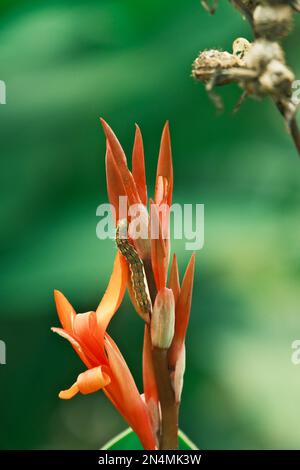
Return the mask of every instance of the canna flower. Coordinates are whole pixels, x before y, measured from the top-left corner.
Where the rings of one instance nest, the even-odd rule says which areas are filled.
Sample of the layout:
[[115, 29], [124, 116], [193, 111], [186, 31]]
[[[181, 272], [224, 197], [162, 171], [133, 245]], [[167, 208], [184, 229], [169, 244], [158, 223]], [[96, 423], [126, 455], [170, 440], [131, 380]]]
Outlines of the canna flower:
[[[180, 286], [176, 254], [173, 258], [168, 285], [167, 280], [170, 255], [170, 213], [173, 189], [173, 168], [170, 135], [168, 121], [164, 127], [161, 140], [157, 169], [154, 198], [148, 200], [143, 143], [141, 132], [138, 126], [136, 127], [132, 158], [132, 172], [128, 167], [127, 159], [119, 141], [109, 125], [101, 118], [106, 140], [106, 170], [108, 197], [115, 210], [117, 233], [117, 245], [131, 274], [128, 278], [128, 290], [135, 309], [146, 322], [144, 339], [143, 370], [144, 394], [154, 431], [159, 436], [161, 449], [175, 448], [173, 428], [173, 438], [164, 442], [163, 434], [167, 434], [166, 414], [170, 415], [170, 401], [174, 402], [173, 411], [177, 414], [182, 389], [185, 364], [185, 338], [189, 320], [194, 277], [195, 255], [192, 256]], [[134, 225], [135, 217], [130, 208], [139, 206], [139, 218], [147, 237], [134, 237], [130, 226]], [[127, 211], [125, 222], [120, 209], [120, 198], [127, 196]], [[125, 228], [127, 240], [120, 241], [119, 234], [120, 227]], [[171, 423], [177, 427], [176, 416]], [[150, 303], [150, 309], [141, 309]], [[143, 298], [148, 300], [141, 304]]]
[[123, 298], [128, 278], [128, 267], [123, 257], [118, 253], [115, 260], [114, 267], [107, 289], [96, 311], [81, 314], [77, 314], [72, 306], [60, 291], [55, 291], [55, 299], [58, 315], [63, 328], [52, 328], [52, 330], [69, 341], [88, 370], [81, 373], [73, 385], [68, 389], [60, 392], [59, 397], [63, 399], [70, 399], [78, 393], [88, 394], [102, 390], [123, 417], [139, 437], [144, 448], [150, 450], [156, 448], [156, 441], [148, 410], [143, 398], [139, 393], [130, 371], [118, 347], [106, 331], [110, 320], [117, 310]]
[[[143, 262], [152, 303], [155, 301], [157, 291], [166, 287], [166, 283], [170, 253], [169, 230], [169, 212], [172, 201], [173, 183], [173, 171], [169, 124], [165, 124], [162, 135], [159, 154], [156, 178], [154, 200], [150, 199], [150, 215], [147, 209], [148, 202], [142, 134], [138, 126], [136, 127], [132, 158], [132, 171], [129, 170], [125, 154], [115, 134], [107, 123], [101, 118], [102, 124], [106, 138], [106, 165], [107, 187], [109, 200], [115, 210], [117, 226], [121, 220], [120, 209], [120, 198], [126, 195], [128, 207], [128, 237]], [[135, 217], [130, 215], [132, 207], [139, 208], [139, 220], [144, 224], [142, 232], [147, 234], [147, 238], [139, 237], [131, 237], [130, 225], [134, 226]], [[141, 313], [133, 295], [130, 295], [138, 313]], [[129, 285], [129, 291], [132, 292], [132, 285]]]

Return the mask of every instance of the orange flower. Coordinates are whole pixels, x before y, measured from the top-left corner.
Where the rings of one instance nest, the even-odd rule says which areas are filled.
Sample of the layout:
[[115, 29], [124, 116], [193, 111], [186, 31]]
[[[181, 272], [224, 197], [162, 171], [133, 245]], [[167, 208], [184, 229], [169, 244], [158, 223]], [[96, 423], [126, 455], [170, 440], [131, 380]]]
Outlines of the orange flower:
[[[110, 203], [114, 206], [116, 215], [116, 223], [120, 221], [119, 204], [120, 196], [127, 196], [128, 207], [139, 204], [144, 215], [144, 222], [147, 227], [149, 239], [130, 239], [144, 264], [148, 284], [153, 303], [157, 292], [166, 286], [170, 247], [169, 238], [169, 209], [172, 201], [173, 183], [173, 170], [169, 126], [168, 122], [165, 124], [162, 135], [159, 154], [156, 178], [154, 201], [150, 200], [151, 211], [149, 216], [147, 209], [147, 191], [143, 142], [140, 128], [136, 126], [135, 136], [132, 157], [132, 172], [129, 170], [125, 154], [115, 134], [105, 120], [101, 119], [102, 124], [106, 138], [106, 174], [108, 195]], [[151, 410], [156, 407], [152, 403], [158, 403], [156, 387], [151, 359], [150, 341], [146, 330], [144, 345], [144, 379], [145, 397], [148, 405], [151, 401]], [[141, 312], [134, 295], [134, 290], [130, 275], [128, 281], [128, 288], [131, 299], [137, 312], [145, 319]], [[158, 232], [158, 238], [151, 237], [152, 228]]]
[[[158, 289], [165, 286], [169, 257], [169, 216], [168, 209], [171, 205], [173, 188], [173, 172], [169, 126], [168, 122], [165, 124], [162, 135], [157, 170], [154, 201], [150, 200], [153, 209], [150, 213], [153, 219], [149, 225], [149, 215], [147, 211], [147, 191], [143, 143], [141, 133], [138, 125], [136, 128], [132, 159], [132, 173], [128, 168], [126, 156], [115, 134], [107, 123], [101, 118], [102, 124], [106, 138], [107, 147], [106, 152], [106, 168], [107, 186], [110, 203], [114, 206], [116, 214], [116, 223], [120, 220], [119, 205], [119, 196], [127, 196], [129, 206], [140, 205], [140, 210], [144, 212], [144, 222], [149, 233], [149, 240], [135, 238], [133, 242], [142, 260], [146, 263], [151, 260], [156, 285]], [[159, 235], [157, 239], [151, 237], [151, 224], [159, 228]]]
[[[106, 166], [107, 186], [110, 203], [114, 206], [116, 213], [116, 224], [120, 220], [119, 207], [119, 196], [127, 196], [128, 206], [138, 204], [144, 207], [146, 223], [149, 223], [149, 240], [130, 239], [144, 264], [146, 276], [153, 305], [158, 293], [161, 298], [166, 287], [170, 254], [169, 213], [172, 202], [173, 184], [173, 167], [170, 135], [168, 122], [164, 125], [160, 146], [156, 176], [154, 200], [149, 199], [150, 207], [150, 214], [148, 214], [147, 207], [148, 202], [143, 143], [141, 132], [138, 126], [136, 127], [132, 158], [132, 171], [129, 170], [125, 154], [115, 134], [107, 123], [101, 118], [102, 124], [106, 138]], [[185, 364], [185, 338], [189, 319], [193, 286], [195, 255], [192, 255], [181, 286], [180, 286], [176, 256], [174, 256], [170, 273], [169, 287], [173, 292], [175, 307], [175, 325], [174, 336], [168, 354], [169, 368], [172, 372], [174, 389], [178, 402], [180, 397]], [[151, 355], [151, 343], [149, 332], [146, 326], [145, 331], [143, 361], [143, 370], [145, 397], [153, 417], [158, 414], [154, 404], [158, 404], [158, 396]], [[130, 275], [128, 281], [128, 288], [135, 309], [140, 313], [134, 296], [132, 292], [133, 288]], [[152, 227], [157, 228], [158, 237], [152, 237]]]
[[124, 296], [128, 277], [128, 268], [123, 256], [117, 254], [112, 275], [107, 289], [96, 311], [78, 314], [60, 291], [55, 291], [55, 299], [58, 315], [63, 328], [52, 328], [52, 330], [68, 340], [71, 344], [87, 368], [87, 370], [79, 375], [75, 383], [67, 390], [60, 392], [59, 397], [63, 399], [69, 399], [78, 393], [87, 394], [95, 392], [102, 389], [106, 395], [139, 437], [144, 448], [149, 450], [155, 449], [156, 444], [148, 410], [142, 397], [139, 393], [133, 378], [123, 357], [117, 346], [106, 331], [108, 325], [112, 317], [117, 310]]

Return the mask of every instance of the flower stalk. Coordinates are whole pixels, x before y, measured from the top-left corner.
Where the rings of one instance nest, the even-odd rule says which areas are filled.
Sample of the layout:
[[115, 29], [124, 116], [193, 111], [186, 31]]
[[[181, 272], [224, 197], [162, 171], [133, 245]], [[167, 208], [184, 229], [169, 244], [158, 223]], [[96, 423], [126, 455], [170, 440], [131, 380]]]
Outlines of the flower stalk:
[[161, 428], [159, 438], [159, 450], [174, 450], [178, 449], [178, 419], [179, 405], [176, 401], [175, 397], [175, 393], [171, 383], [170, 374], [168, 363], [168, 350], [154, 347], [152, 353], [156, 379], [157, 383], [161, 412]]
[[[173, 188], [173, 172], [169, 126], [167, 122], [162, 135], [157, 170], [154, 199], [148, 201], [142, 136], [140, 130], [136, 125], [131, 172], [125, 154], [111, 127], [102, 119], [102, 124], [106, 139], [106, 170], [108, 197], [115, 210], [116, 238], [117, 253], [113, 271], [108, 287], [96, 311], [78, 314], [61, 293], [56, 290], [55, 297], [58, 314], [63, 328], [52, 329], [69, 341], [87, 368], [70, 388], [60, 393], [61, 399], [70, 399], [79, 393], [86, 394], [102, 390], [139, 437], [145, 449], [178, 449], [178, 418], [185, 365], [185, 338], [190, 313], [194, 271], [194, 254], [191, 259], [181, 286], [179, 280], [177, 258], [173, 256], [168, 285], [167, 281], [170, 255], [169, 217]], [[143, 355], [143, 377], [144, 393], [140, 395], [123, 356], [107, 331], [110, 321], [122, 302], [127, 287], [134, 308], [145, 324]], [[125, 220], [120, 207], [120, 198], [126, 198], [127, 214]], [[138, 207], [138, 216], [132, 209]]]

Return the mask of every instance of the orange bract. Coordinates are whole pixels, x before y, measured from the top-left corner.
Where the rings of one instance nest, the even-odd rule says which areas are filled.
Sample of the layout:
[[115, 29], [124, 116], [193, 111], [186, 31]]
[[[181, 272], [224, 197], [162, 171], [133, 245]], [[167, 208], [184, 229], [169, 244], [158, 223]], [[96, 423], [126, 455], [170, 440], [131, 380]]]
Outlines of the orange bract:
[[[157, 386], [159, 378], [153, 353], [154, 347], [165, 351], [165, 369], [169, 386], [175, 400], [179, 403], [182, 388], [185, 363], [185, 339], [190, 313], [193, 284], [195, 256], [190, 259], [181, 287], [180, 285], [176, 255], [173, 257], [168, 286], [167, 282], [170, 253], [169, 226], [169, 219], [173, 188], [173, 170], [170, 135], [168, 122], [164, 126], [160, 146], [156, 177], [154, 201], [150, 199], [150, 215], [147, 208], [148, 201], [143, 142], [140, 128], [136, 126], [132, 158], [132, 172], [129, 170], [125, 154], [116, 136], [108, 124], [101, 118], [106, 140], [106, 175], [109, 201], [114, 206], [116, 215], [116, 225], [120, 226], [123, 220], [131, 243], [122, 243], [117, 231], [116, 238], [118, 249], [109, 283], [103, 297], [96, 310], [78, 314], [61, 292], [55, 291], [55, 301], [62, 328], [52, 328], [53, 331], [68, 340], [86, 367], [69, 389], [61, 391], [59, 395], [61, 399], [70, 399], [79, 393], [88, 394], [102, 390], [139, 437], [145, 449], [156, 449], [161, 423], [163, 419], [163, 401], [160, 396], [161, 388]], [[141, 305], [148, 301], [147, 315], [140, 315], [147, 323], [145, 327], [143, 357], [143, 373], [144, 395], [140, 395], [130, 371], [119, 349], [107, 332], [108, 325], [122, 302], [127, 286], [135, 308], [141, 314]], [[131, 214], [124, 220], [119, 208], [120, 196], [127, 196], [127, 207], [138, 204], [141, 208], [139, 218]], [[137, 220], [146, 231], [146, 237], [134, 238], [131, 233], [132, 227]]]
[[[162, 134], [160, 145], [156, 177], [154, 201], [150, 198], [149, 231], [149, 241], [150, 249], [145, 241], [144, 246], [148, 248], [143, 252], [143, 244], [138, 240], [132, 240], [141, 258], [146, 264], [146, 276], [154, 278], [156, 291], [160, 291], [166, 287], [170, 254], [169, 225], [170, 220], [169, 216], [173, 190], [173, 170], [170, 131], [168, 122], [166, 122]], [[137, 125], [136, 127], [132, 158], [132, 174], [128, 168], [126, 156], [115, 134], [105, 121], [101, 119], [107, 142], [106, 166], [107, 170], [107, 183], [110, 202], [114, 205], [118, 214], [117, 206], [120, 196], [127, 195], [129, 204], [136, 204], [139, 200], [145, 207], [147, 203], [147, 191], [145, 169], [144, 151], [141, 131]], [[170, 272], [169, 287], [172, 289], [176, 306], [175, 331], [169, 354], [170, 369], [175, 370], [177, 361], [181, 359], [190, 313], [194, 271], [194, 254], [192, 257], [183, 280], [182, 286], [180, 286], [176, 255], [174, 255]], [[144, 375], [145, 397], [147, 402], [158, 400], [151, 360], [151, 344], [146, 327], [144, 345], [144, 358], [143, 363]], [[129, 280], [128, 286], [130, 292], [133, 290]], [[137, 308], [133, 298], [133, 306]]]
[[117, 254], [112, 275], [106, 292], [96, 311], [82, 314], [77, 314], [69, 302], [59, 291], [55, 291], [55, 299], [58, 312], [63, 328], [51, 328], [69, 341], [88, 369], [79, 375], [75, 383], [67, 390], [60, 392], [60, 398], [69, 399], [78, 393], [87, 394], [95, 392], [102, 389], [128, 423], [138, 435], [145, 449], [155, 449], [156, 444], [147, 408], [137, 389], [135, 382], [120, 351], [106, 331], [109, 322], [119, 306], [124, 294], [127, 282], [128, 270], [127, 266], [120, 254]]

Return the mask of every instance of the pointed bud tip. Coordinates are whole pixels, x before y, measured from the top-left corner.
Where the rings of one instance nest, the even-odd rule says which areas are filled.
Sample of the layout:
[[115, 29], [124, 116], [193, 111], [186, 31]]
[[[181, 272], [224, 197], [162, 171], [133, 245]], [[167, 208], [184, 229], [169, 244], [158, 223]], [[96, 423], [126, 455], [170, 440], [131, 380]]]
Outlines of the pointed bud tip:
[[104, 132], [107, 138], [107, 135], [110, 130], [111, 130], [109, 125], [108, 124], [104, 119], [105, 118], [100, 117], [100, 122], [102, 126]]
[[64, 297], [61, 291], [60, 291], [56, 289], [55, 288], [53, 292], [54, 296], [54, 299], [57, 300], [62, 297]]

